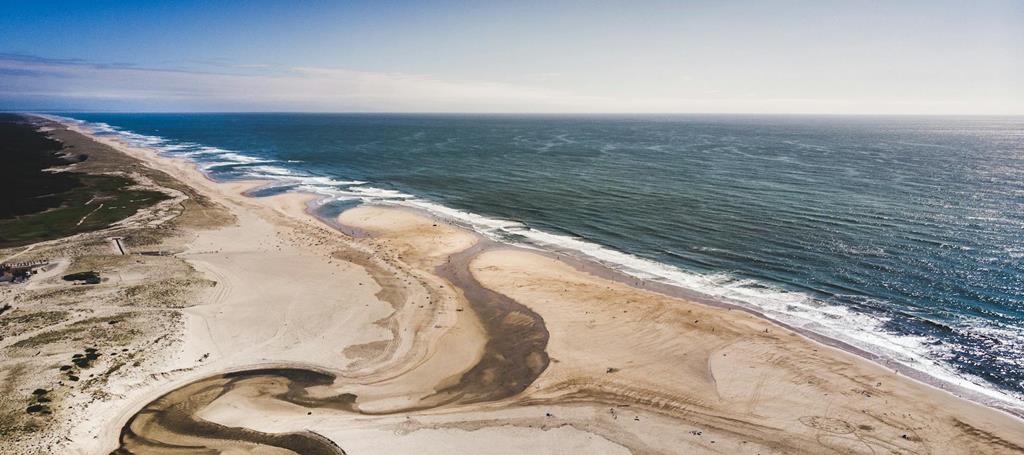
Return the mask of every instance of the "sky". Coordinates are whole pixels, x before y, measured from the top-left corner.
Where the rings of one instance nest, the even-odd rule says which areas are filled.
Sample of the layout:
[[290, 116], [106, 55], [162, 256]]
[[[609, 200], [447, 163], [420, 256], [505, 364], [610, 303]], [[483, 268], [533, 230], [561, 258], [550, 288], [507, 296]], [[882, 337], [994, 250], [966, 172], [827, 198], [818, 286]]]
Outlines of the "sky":
[[276, 1], [75, 1], [61, 2], [0, 0], [0, 110], [63, 111], [161, 111], [468, 112], [934, 114], [1024, 115], [1024, 0], [930, 1], [597, 1]]

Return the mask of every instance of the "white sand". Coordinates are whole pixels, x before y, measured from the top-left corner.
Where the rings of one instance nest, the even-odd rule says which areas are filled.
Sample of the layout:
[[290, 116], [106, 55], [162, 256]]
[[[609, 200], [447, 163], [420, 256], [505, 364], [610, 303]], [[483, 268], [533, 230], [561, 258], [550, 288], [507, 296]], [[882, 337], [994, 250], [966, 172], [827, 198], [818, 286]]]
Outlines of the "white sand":
[[[514, 299], [540, 315], [550, 335], [547, 351], [553, 362], [525, 392], [505, 400], [381, 416], [304, 408], [260, 396], [231, 392], [198, 413], [210, 421], [271, 432], [313, 430], [335, 441], [349, 453], [579, 453], [1010, 453], [1024, 448], [1024, 422], [1007, 414], [973, 404], [842, 351], [825, 346], [755, 316], [667, 297], [587, 274], [550, 257], [514, 249], [490, 249], [470, 262], [472, 274], [482, 285]], [[406, 210], [366, 206], [346, 211], [338, 221], [372, 234], [372, 239], [352, 239], [328, 228], [303, 211], [309, 196], [292, 194], [256, 199], [241, 196], [254, 182], [224, 184], [208, 181], [189, 163], [100, 139], [167, 172], [228, 209], [237, 219], [235, 226], [197, 232], [182, 257], [217, 284], [185, 311], [188, 317], [176, 371], [158, 372], [147, 386], [90, 416], [96, 426], [77, 432], [67, 448], [79, 453], [105, 453], [117, 447], [120, 428], [142, 406], [177, 386], [221, 372], [275, 365], [306, 366], [333, 372], [341, 378], [333, 387], [358, 395], [360, 410], [378, 412], [400, 409], [453, 383], [479, 360], [488, 333], [459, 289], [435, 273], [435, 268], [479, 241], [475, 234]], [[368, 261], [351, 259], [368, 253]]]

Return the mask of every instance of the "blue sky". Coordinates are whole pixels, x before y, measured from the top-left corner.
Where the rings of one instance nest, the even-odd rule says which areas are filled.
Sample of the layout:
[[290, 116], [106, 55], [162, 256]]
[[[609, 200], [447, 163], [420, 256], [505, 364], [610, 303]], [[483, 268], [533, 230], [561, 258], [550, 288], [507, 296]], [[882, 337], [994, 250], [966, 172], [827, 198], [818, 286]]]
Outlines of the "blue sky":
[[1024, 114], [1024, 1], [934, 1], [582, 2], [186, 2], [26, 2], [0, 0], [0, 110], [240, 111], [595, 112], [666, 112]]

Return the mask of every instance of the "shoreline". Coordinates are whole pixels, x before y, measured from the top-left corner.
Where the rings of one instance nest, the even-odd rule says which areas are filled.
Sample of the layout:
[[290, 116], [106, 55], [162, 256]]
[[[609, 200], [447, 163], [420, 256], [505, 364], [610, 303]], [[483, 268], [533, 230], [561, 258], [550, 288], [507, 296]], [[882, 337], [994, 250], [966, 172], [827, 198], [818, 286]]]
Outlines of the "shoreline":
[[[590, 258], [577, 257], [572, 254], [531, 248], [490, 239], [466, 225], [420, 208], [385, 203], [360, 205], [378, 206], [410, 212], [443, 222], [452, 223], [474, 233], [481, 243], [476, 251], [499, 250], [529, 251], [564, 262], [579, 271], [621, 283], [625, 285], [658, 293], [670, 297], [687, 300], [722, 309], [742, 311], [798, 333], [812, 341], [860, 357], [881, 367], [887, 368], [939, 391], [1024, 419], [1024, 406], [1014, 406], [1009, 402], [940, 378], [884, 356], [853, 345], [847, 342], [775, 319], [758, 310], [741, 304], [733, 303], [693, 290], [669, 283], [641, 279]], [[372, 235], [355, 228], [342, 225], [336, 221], [316, 214], [316, 205], [330, 198], [312, 192], [294, 191], [313, 196], [306, 205], [306, 213], [323, 223], [353, 237], [368, 237]]]
[[[1004, 390], [991, 386], [978, 377], [961, 374], [953, 366], [919, 355], [919, 351], [901, 349], [900, 338], [906, 336], [883, 331], [847, 332], [821, 323], [816, 317], [801, 319], [788, 313], [765, 308], [754, 302], [727, 296], [718, 296], [676, 283], [665, 274], [653, 279], [646, 279], [636, 276], [649, 271], [621, 262], [603, 259], [576, 248], [550, 243], [528, 241], [520, 244], [505, 241], [488, 234], [473, 220], [456, 215], [450, 215], [431, 206], [438, 207], [470, 216], [483, 216], [417, 198], [415, 205], [386, 201], [361, 202], [417, 211], [432, 217], [453, 222], [486, 238], [517, 248], [536, 249], [575, 264], [610, 279], [659, 290], [664, 294], [685, 299], [696, 300], [706, 304], [746, 311], [801, 333], [810, 338], [826, 345], [842, 349], [933, 386], [978, 403], [1024, 417], [1024, 399]], [[247, 193], [256, 193], [266, 188], [275, 188], [280, 181], [273, 178], [246, 177], [244, 181], [263, 181], [265, 185], [253, 187]], [[314, 191], [289, 188], [283, 192], [310, 194], [317, 200], [310, 200], [310, 205], [316, 205], [326, 200], [331, 200], [331, 196]], [[197, 171], [213, 182], [217, 182], [212, 173], [203, 167], [202, 163], [188, 158], [172, 157], [192, 163]], [[663, 264], [606, 247], [595, 243], [583, 241], [602, 249], [659, 265]], [[332, 228], [344, 228], [329, 218], [310, 212], [309, 214]], [[69, 118], [55, 117], [61, 121], [81, 122], [75, 126], [87, 125], [87, 122]], [[881, 340], [861, 341], [864, 334], [871, 336], [880, 336]], [[130, 147], [130, 143], [118, 136], [111, 139]], [[490, 219], [490, 221], [504, 222], [509, 220]], [[128, 135], [146, 136], [126, 131]], [[118, 132], [112, 127], [109, 132]]]
[[[771, 317], [755, 308], [725, 300], [671, 283], [641, 279], [591, 258], [575, 256], [572, 252], [564, 253], [539, 248], [535, 249], [491, 239], [459, 220], [445, 217], [426, 209], [382, 202], [367, 204], [357, 202], [356, 206], [366, 205], [386, 207], [410, 212], [433, 219], [454, 224], [473, 233], [485, 246], [478, 249], [508, 249], [534, 252], [562, 261], [582, 272], [592, 274], [640, 289], [648, 290], [671, 297], [687, 300], [722, 309], [742, 311], [798, 333], [807, 338], [824, 346], [852, 354], [945, 393], [1024, 419], [1024, 403], [1015, 406], [1007, 400], [1001, 400], [985, 393], [935, 376], [884, 356], [853, 345], [845, 341], [801, 327], [794, 326]], [[284, 192], [299, 195], [305, 198], [305, 214], [314, 220], [352, 237], [371, 237], [369, 233], [319, 215], [314, 209], [331, 197], [309, 191], [290, 189]], [[166, 159], [180, 162], [191, 167], [193, 171], [215, 185], [234, 183], [249, 186], [241, 194], [245, 197], [258, 200], [264, 197], [251, 194], [273, 185], [275, 180], [254, 178], [242, 180], [219, 181], [203, 170], [200, 163], [187, 159], [161, 156], [158, 151], [140, 147], [153, 153], [157, 159]], [[83, 128], [50, 118], [94, 140], [100, 140]], [[135, 147], [113, 137], [111, 140], [125, 147]], [[998, 389], [989, 391], [1002, 394]]]
[[[672, 298], [692, 302], [730, 312], [735, 309], [739, 309], [745, 314], [759, 318], [782, 329], [797, 332], [808, 341], [838, 352], [854, 355], [862, 361], [880, 368], [893, 369], [890, 365], [882, 364], [867, 356], [868, 352], [859, 352], [853, 347], [836, 340], [802, 330], [786, 326], [746, 307], [731, 304], [675, 286], [661, 283], [647, 282], [641, 287], [632, 286], [638, 280], [624, 273], [605, 266], [599, 263], [580, 258], [567, 258], [555, 252], [545, 252], [538, 255], [559, 262], [581, 273], [630, 287], [637, 293], [653, 292]], [[271, 205], [270, 200], [283, 201], [281, 197], [259, 198], [248, 197], [250, 204], [278, 211], [287, 216], [293, 216], [297, 211], [309, 216], [307, 220], [292, 220], [301, 223], [316, 223], [323, 227], [332, 229], [336, 227], [319, 217], [311, 207], [316, 204], [314, 193], [291, 193], [288, 204], [298, 204], [301, 209], [288, 211]], [[504, 244], [489, 240], [477, 232], [468, 231], [477, 238], [475, 246], [452, 254], [449, 259], [463, 253], [462, 259], [456, 261], [458, 269], [472, 270], [471, 264], [485, 254], [510, 250], [522, 253], [536, 254], [539, 252], [512, 245]], [[258, 189], [255, 182], [218, 182], [200, 170], [194, 162], [160, 156], [153, 150], [148, 150], [150, 160], [165, 160], [165, 164], [180, 171], [192, 173], [206, 179], [210, 187], [220, 187], [220, 191], [227, 187], [240, 194]], [[920, 379], [911, 377], [912, 381], [930, 388], [935, 392], [945, 394], [954, 399], [958, 399], [950, 392]], [[447, 223], [451, 221], [427, 212], [420, 212], [408, 207], [400, 207], [400, 210], [412, 212], [421, 217], [426, 213], [429, 219], [440, 220]], [[363, 234], [373, 238], [372, 230], [361, 227], [352, 227], [354, 234]], [[94, 137], [80, 130], [75, 130], [101, 143], [117, 143], [117, 139], [109, 140]], [[504, 296], [511, 301], [518, 300], [507, 296], [491, 287], [481, 284], [481, 288]], [[1004, 413], [1010, 418], [1014, 418], [1008, 410], [996, 408], [986, 403], [992, 410]], [[124, 148], [143, 149], [122, 144], [114, 147], [124, 152]], [[238, 365], [234, 367], [243, 370], [252, 369], [255, 365]], [[188, 383], [185, 379], [179, 377], [175, 384]], [[297, 366], [301, 364], [293, 363], [284, 363], [279, 365]], [[127, 411], [122, 416], [134, 415], [134, 411]], [[204, 370], [202, 374], [208, 375], [212, 371]], [[193, 378], [200, 375], [197, 371], [195, 375], [187, 375]], [[352, 208], [341, 213], [352, 213]], [[65, 125], [74, 130], [75, 125]], [[336, 221], [340, 226], [345, 224], [340, 221]], [[247, 188], [239, 193], [239, 188]], [[831, 341], [841, 346], [827, 342]]]

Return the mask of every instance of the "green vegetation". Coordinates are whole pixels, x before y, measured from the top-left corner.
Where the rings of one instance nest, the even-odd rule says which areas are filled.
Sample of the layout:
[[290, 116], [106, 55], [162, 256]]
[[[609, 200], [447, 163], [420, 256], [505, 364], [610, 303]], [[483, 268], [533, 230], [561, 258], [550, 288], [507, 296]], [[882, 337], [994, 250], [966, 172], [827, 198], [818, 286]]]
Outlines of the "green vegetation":
[[0, 319], [0, 333], [4, 334], [17, 333], [23, 333], [58, 324], [69, 319], [69, 313], [64, 311], [42, 311], [27, 313], [22, 309], [17, 309]]
[[68, 281], [83, 281], [87, 284], [99, 284], [101, 280], [98, 272], [92, 271], [88, 271], [84, 272], [80, 272], [66, 275], [62, 277], [63, 280]]
[[[59, 327], [39, 333], [14, 343], [6, 348], [11, 350], [24, 349], [36, 349], [59, 342], [70, 343], [88, 342], [103, 346], [122, 344], [141, 333], [138, 328], [118, 327], [118, 323], [111, 324], [110, 320], [119, 322], [127, 318], [122, 314], [118, 316], [98, 317], [77, 321], [68, 325]], [[90, 352], [84, 352], [81, 357], [86, 357]]]
[[67, 165], [73, 161], [62, 156], [63, 144], [38, 131], [35, 126], [27, 118], [12, 114], [0, 114], [0, 187], [0, 219], [39, 212], [60, 206], [62, 201], [59, 195], [80, 186], [75, 174], [46, 172], [45, 169]]
[[[0, 114], [0, 218], [0, 248], [22, 245], [105, 228], [136, 213], [140, 209], [168, 198], [164, 193], [130, 188], [135, 184], [130, 178], [102, 174], [130, 169], [129, 160], [88, 139], [74, 136], [74, 140], [61, 142], [38, 130], [41, 123], [28, 117], [12, 114]], [[66, 166], [73, 163], [79, 163], [70, 171], [53, 173], [52, 169]]]
[[74, 354], [71, 361], [76, 366], [80, 368], [87, 368], [91, 366], [92, 362], [98, 359], [100, 355], [95, 348], [87, 348], [85, 354]]
[[63, 199], [62, 203], [59, 207], [32, 214], [22, 215], [0, 220], [0, 247], [15, 246], [104, 228], [134, 214], [140, 209], [168, 198], [161, 192], [132, 189], [127, 188], [134, 183], [127, 178], [108, 176], [80, 175], [79, 179], [82, 185], [57, 195]]
[[52, 412], [47, 405], [52, 400], [47, 396], [50, 391], [43, 389], [36, 389], [33, 393], [33, 403], [26, 408], [26, 412], [33, 414], [49, 414]]

